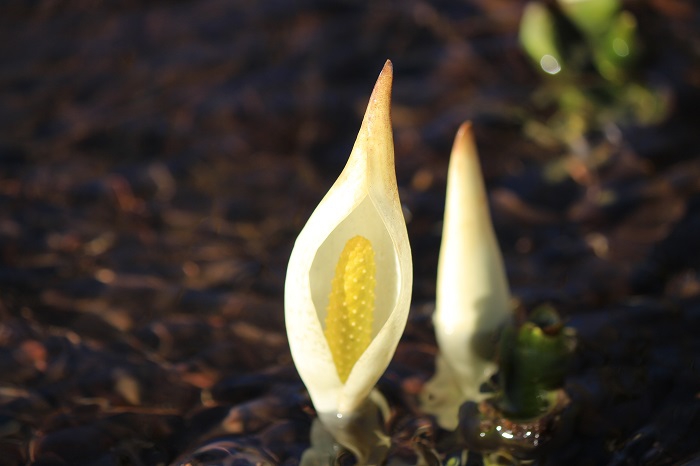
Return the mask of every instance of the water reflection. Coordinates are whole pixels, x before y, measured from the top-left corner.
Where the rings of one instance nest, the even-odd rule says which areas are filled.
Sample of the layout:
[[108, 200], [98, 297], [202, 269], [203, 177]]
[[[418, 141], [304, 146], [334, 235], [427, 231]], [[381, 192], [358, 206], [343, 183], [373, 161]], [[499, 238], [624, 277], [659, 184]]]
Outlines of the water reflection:
[[546, 54], [540, 60], [540, 65], [543, 70], [548, 73], [553, 75], [559, 73], [561, 70], [561, 66], [556, 58], [552, 55]]

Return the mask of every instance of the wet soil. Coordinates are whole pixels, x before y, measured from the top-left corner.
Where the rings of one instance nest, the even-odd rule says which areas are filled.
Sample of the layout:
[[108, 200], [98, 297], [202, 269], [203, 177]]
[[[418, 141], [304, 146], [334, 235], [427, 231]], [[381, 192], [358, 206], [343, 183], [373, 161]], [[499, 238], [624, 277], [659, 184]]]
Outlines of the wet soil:
[[[0, 4], [0, 465], [296, 464], [307, 443], [314, 412], [291, 361], [284, 331], [282, 296], [286, 264], [295, 236], [342, 168], [352, 146], [373, 82], [387, 57], [395, 64], [393, 115], [398, 179], [413, 249], [415, 280], [410, 321], [395, 358], [378, 385], [393, 409], [391, 462], [414, 464], [421, 447], [458, 455], [461, 445], [418, 408], [417, 394], [432, 373], [436, 348], [431, 324], [448, 152], [456, 129], [464, 119], [473, 119], [497, 230], [514, 295], [525, 309], [551, 301], [579, 336], [579, 347], [564, 388], [571, 401], [553, 438], [536, 451], [537, 464], [697, 464], [700, 460], [700, 278], [700, 125], [699, 8], [686, 0], [624, 2], [636, 15], [647, 46], [644, 73], [674, 96], [670, 119], [653, 127], [624, 126], [616, 144], [601, 143], [607, 160], [593, 170], [560, 147], [540, 147], [522, 134], [530, 94], [542, 82], [518, 47], [516, 35], [523, 2], [473, 0], [469, 2], [377, 2], [363, 6], [349, 1], [251, 2], [218, 0], [123, 2], [33, 0]], [[556, 181], [544, 175], [556, 162], [569, 168]]]

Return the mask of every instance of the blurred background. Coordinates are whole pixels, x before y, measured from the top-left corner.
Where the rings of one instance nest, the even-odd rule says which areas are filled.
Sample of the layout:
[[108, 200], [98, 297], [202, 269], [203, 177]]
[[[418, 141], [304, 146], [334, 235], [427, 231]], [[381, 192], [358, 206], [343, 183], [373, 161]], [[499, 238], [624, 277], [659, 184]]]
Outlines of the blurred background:
[[700, 158], [700, 8], [690, 0], [550, 0], [376, 1], [166, 1], [0, 1], [0, 465], [187, 464], [295, 464], [307, 443], [312, 410], [291, 363], [284, 331], [282, 297], [286, 264], [297, 233], [342, 169], [352, 147], [373, 84], [387, 58], [394, 63], [393, 117], [398, 182], [413, 249], [415, 280], [411, 320], [394, 362], [381, 383], [398, 413], [393, 458], [415, 465], [415, 454], [407, 441], [419, 423], [431, 421], [416, 408], [415, 394], [432, 373], [435, 348], [431, 322], [448, 156], [456, 128], [465, 120], [473, 120], [494, 219], [514, 296], [525, 313], [538, 303], [552, 302], [580, 337], [580, 349], [566, 387], [576, 406], [567, 433], [539, 461], [549, 464], [680, 464], [698, 454], [694, 436], [700, 426], [700, 343]]

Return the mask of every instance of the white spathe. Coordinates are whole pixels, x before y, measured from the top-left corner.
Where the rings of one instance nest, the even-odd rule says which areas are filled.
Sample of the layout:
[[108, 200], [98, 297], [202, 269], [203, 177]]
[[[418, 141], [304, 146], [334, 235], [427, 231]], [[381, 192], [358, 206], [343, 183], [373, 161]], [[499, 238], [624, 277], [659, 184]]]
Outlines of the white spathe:
[[[412, 266], [409, 242], [398, 194], [394, 164], [393, 139], [390, 116], [390, 103], [393, 74], [391, 61], [387, 61], [375, 85], [356, 141], [344, 170], [317, 207], [298, 236], [288, 264], [285, 287], [285, 320], [292, 357], [316, 409], [324, 418], [335, 417], [339, 419], [352, 415], [367, 398], [390, 361], [405, 327], [409, 311], [412, 282]], [[375, 253], [376, 271], [376, 299], [371, 343], [355, 364], [344, 384], [340, 381], [323, 329], [334, 270], [345, 243], [358, 234], [370, 240]]]
[[436, 415], [441, 426], [448, 429], [456, 429], [459, 405], [468, 400], [480, 401], [479, 387], [498, 369], [492, 358], [498, 343], [498, 332], [511, 317], [510, 295], [502, 257], [491, 222], [487, 197], [470, 123], [463, 123], [455, 138], [448, 170], [446, 200], [441, 247], [438, 265], [436, 295], [436, 310], [433, 317], [440, 354], [438, 358], [436, 376], [425, 386], [424, 401], [426, 410]]

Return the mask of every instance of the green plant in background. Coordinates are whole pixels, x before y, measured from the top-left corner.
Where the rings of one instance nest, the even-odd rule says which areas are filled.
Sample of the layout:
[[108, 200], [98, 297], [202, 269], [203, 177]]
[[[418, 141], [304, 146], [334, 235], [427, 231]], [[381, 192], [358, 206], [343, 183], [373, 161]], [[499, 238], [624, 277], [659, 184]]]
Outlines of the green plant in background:
[[396, 183], [390, 104], [393, 74], [391, 62], [387, 61], [375, 85], [356, 141], [343, 172], [319, 204], [298, 236], [288, 264], [285, 287], [285, 321], [292, 356], [320, 419], [312, 428], [311, 448], [303, 455], [302, 464], [328, 464], [338, 452], [336, 442], [352, 452], [360, 464], [379, 464], [384, 458], [391, 442], [384, 432], [381, 416], [389, 411], [386, 402], [374, 387], [392, 358], [407, 321], [412, 287], [412, 267], [410, 247]]
[[535, 105], [544, 108], [553, 108], [554, 112], [545, 122], [529, 121], [525, 129], [529, 135], [544, 144], [563, 142], [580, 155], [589, 155], [590, 149], [586, 138], [595, 132], [605, 132], [622, 123], [647, 125], [658, 122], [666, 116], [668, 104], [665, 94], [644, 84], [638, 67], [642, 47], [637, 30], [637, 21], [629, 11], [623, 10], [619, 0], [557, 0], [556, 9], [537, 1], [526, 4], [521, 21], [519, 34], [520, 42], [527, 54], [546, 77], [545, 85], [534, 94]]

